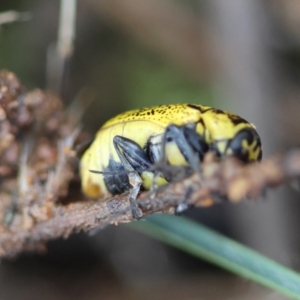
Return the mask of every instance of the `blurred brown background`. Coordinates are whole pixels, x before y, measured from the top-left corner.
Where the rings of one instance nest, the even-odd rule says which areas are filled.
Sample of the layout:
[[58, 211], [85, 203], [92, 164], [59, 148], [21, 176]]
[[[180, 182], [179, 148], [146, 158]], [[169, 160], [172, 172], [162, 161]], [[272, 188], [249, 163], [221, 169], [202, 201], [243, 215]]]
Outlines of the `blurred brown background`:
[[[94, 0], [78, 1], [75, 25], [75, 41], [68, 53], [73, 53], [63, 64], [63, 74], [57, 66], [57, 47], [61, 1], [34, 0], [30, 1], [0, 0], [0, 67], [14, 71], [28, 88], [38, 87], [60, 93], [68, 106], [78, 96], [84, 102], [87, 88], [96, 98], [84, 113], [83, 122], [86, 129], [95, 132], [103, 122], [117, 113], [128, 109], [159, 104], [187, 102], [204, 104], [235, 112], [255, 124], [261, 136], [265, 156], [300, 144], [300, 2], [296, 0], [243, 1], [235, 0], [144, 1], [134, 0]], [[91, 236], [81, 234], [64, 241], [50, 242], [47, 255], [24, 255], [14, 261], [2, 261], [0, 268], [0, 299], [271, 299], [285, 299], [253, 283], [243, 280], [122, 226], [112, 226]], [[251, 247], [283, 264], [298, 270], [300, 265], [299, 206], [299, 194], [288, 188], [268, 192], [265, 198], [255, 203], [243, 203], [235, 206], [223, 204], [207, 209], [188, 211], [189, 216]], [[3, 13], [10, 11], [28, 12], [15, 22], [4, 22]]]

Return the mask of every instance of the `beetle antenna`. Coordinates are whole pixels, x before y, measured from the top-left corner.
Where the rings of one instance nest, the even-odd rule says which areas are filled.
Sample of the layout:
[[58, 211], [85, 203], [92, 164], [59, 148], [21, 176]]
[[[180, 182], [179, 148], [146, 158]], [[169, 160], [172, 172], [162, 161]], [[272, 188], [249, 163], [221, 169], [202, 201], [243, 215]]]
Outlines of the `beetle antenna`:
[[114, 171], [116, 172], [110, 171], [102, 171], [92, 170], [88, 170], [92, 173], [106, 175], [106, 174], [110, 175], [115, 174], [125, 173], [123, 174], [135, 173], [135, 171], [127, 172], [126, 170], [120, 171]]
[[104, 172], [93, 170], [88, 170], [92, 173], [99, 174], [103, 174], [108, 172]]

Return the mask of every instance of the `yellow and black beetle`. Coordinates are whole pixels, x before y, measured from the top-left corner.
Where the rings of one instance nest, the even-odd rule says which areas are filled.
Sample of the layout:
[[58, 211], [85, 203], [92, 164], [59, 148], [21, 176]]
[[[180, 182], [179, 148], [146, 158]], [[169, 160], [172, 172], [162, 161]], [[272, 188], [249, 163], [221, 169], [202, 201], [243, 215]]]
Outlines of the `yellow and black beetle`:
[[[207, 151], [211, 151], [221, 157], [232, 155], [245, 162], [258, 161], [262, 158], [261, 142], [254, 126], [242, 118], [234, 114], [210, 107], [196, 104], [175, 104], [173, 105], [164, 105], [134, 110], [120, 114], [105, 123], [98, 132], [94, 141], [84, 154], [81, 161], [80, 169], [82, 181], [82, 188], [85, 194], [91, 197], [97, 197], [105, 193], [120, 194], [130, 189], [130, 200], [133, 216], [139, 218], [141, 213], [135, 201], [141, 187], [148, 191], [153, 184], [154, 173], [150, 167], [162, 160], [172, 166], [190, 165], [195, 169]], [[160, 186], [168, 183], [167, 179], [162, 176], [156, 178], [155, 183]]]

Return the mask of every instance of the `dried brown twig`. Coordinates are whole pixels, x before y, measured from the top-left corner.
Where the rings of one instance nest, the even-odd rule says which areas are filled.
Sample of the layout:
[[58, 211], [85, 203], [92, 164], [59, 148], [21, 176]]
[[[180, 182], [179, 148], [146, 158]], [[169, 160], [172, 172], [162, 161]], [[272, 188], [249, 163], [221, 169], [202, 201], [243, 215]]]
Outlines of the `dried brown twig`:
[[[85, 139], [78, 135], [59, 99], [39, 91], [26, 92], [13, 73], [0, 72], [0, 174], [1, 178], [0, 205], [0, 257], [11, 257], [23, 251], [44, 250], [46, 241], [60, 237], [67, 237], [74, 233], [108, 225], [132, 221], [127, 194], [113, 197], [108, 196], [100, 201], [88, 201], [81, 195], [75, 170], [78, 162], [71, 149], [76, 140]], [[202, 164], [202, 175], [194, 174], [161, 188], [154, 194], [144, 192], [138, 197], [139, 204], [145, 216], [158, 212], [173, 213], [176, 206], [183, 203], [196, 206], [207, 206], [219, 201], [238, 202], [245, 198], [256, 199], [269, 187], [275, 187], [300, 176], [300, 150], [295, 150], [283, 155], [276, 155], [260, 163], [245, 166], [232, 157], [221, 161], [209, 153]], [[68, 187], [72, 182], [72, 190]]]

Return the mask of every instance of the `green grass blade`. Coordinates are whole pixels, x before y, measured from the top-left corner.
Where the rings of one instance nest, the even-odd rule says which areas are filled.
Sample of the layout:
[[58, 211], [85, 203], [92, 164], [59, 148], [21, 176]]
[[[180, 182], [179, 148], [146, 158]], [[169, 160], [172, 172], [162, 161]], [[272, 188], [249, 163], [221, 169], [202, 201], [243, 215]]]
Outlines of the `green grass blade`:
[[257, 282], [294, 299], [300, 299], [300, 276], [299, 274], [244, 246], [204, 226], [182, 217], [178, 217], [167, 215], [161, 215], [155, 214], [143, 221], [131, 223], [130, 226], [177, 248], [217, 265], [234, 273]]

